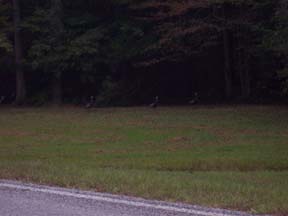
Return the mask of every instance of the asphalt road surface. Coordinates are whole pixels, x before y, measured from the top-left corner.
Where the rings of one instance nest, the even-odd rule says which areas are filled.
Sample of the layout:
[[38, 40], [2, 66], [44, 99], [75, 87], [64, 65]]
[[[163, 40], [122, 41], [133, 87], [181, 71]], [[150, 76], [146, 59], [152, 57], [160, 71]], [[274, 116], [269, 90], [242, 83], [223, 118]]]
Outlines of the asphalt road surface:
[[26, 184], [18, 182], [0, 180], [0, 216], [252, 216], [245, 213], [217, 209], [213, 209], [196, 206], [155, 201], [152, 201], [136, 198], [84, 191], [75, 190], [53, 187], [42, 186], [31, 184]]

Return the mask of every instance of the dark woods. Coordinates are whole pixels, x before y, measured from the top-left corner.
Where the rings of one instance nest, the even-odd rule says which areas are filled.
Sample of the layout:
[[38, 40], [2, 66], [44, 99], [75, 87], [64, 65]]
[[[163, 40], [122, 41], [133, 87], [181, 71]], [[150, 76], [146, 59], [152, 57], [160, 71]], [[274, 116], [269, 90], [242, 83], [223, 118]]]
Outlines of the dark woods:
[[103, 106], [137, 105], [155, 103], [155, 96], [162, 104], [185, 104], [227, 102], [276, 103], [285, 102], [288, 94], [288, 0], [164, 0], [109, 0], [105, 1], [79, 0], [72, 1], [66, 0], [0, 0], [0, 104], [34, 105], [70, 103]]

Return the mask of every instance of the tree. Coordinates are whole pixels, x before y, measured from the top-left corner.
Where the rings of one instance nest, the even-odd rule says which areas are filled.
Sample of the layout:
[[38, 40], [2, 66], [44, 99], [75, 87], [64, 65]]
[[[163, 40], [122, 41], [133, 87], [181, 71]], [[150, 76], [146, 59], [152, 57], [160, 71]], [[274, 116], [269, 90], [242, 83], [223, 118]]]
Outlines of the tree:
[[[59, 105], [62, 101], [63, 89], [63, 76], [70, 71], [79, 73], [81, 78], [85, 81], [85, 76], [89, 77], [89, 73], [94, 73], [97, 63], [104, 61], [102, 56], [100, 54], [100, 43], [104, 38], [105, 28], [101, 25], [98, 24], [99, 18], [90, 13], [81, 13], [73, 11], [70, 7], [74, 7], [76, 2], [69, 2], [66, 4], [58, 0], [51, 0], [50, 7], [46, 8], [45, 4], [41, 7], [36, 9], [32, 16], [28, 17], [25, 24], [26, 28], [33, 33], [34, 39], [31, 47], [29, 50], [29, 60], [33, 68], [37, 70], [40, 70], [51, 78], [52, 94], [52, 102]], [[65, 4], [67, 8], [65, 12], [64, 9]]]
[[[137, 101], [139, 93], [144, 96], [143, 89], [150, 89], [151, 94], [156, 91], [166, 92], [165, 88], [175, 84], [172, 77], [188, 86], [179, 94], [192, 94], [196, 90], [213, 98], [209, 92], [213, 91], [221, 100], [225, 95], [227, 99], [248, 99], [254, 95], [259, 81], [264, 78], [268, 87], [274, 80], [264, 77], [267, 72], [272, 78], [278, 66], [274, 63], [274, 59], [282, 59], [281, 65], [283, 69], [287, 68], [287, 57], [285, 49], [286, 43], [285, 0], [255, 0], [165, 0], [161, 1], [153, 0], [111, 0], [107, 1], [77, 0], [73, 1], [65, 0], [27, 0], [18, 7], [22, 11], [14, 10], [14, 14], [15, 43], [11, 43], [12, 32], [9, 28], [9, 21], [13, 18], [6, 7], [8, 0], [0, 0], [0, 44], [1, 66], [7, 66], [6, 73], [1, 73], [1, 81], [10, 76], [8, 71], [12, 70], [9, 51], [15, 44], [15, 55], [17, 52], [17, 80], [23, 80], [17, 84], [21, 90], [17, 94], [21, 96], [20, 92], [26, 93], [25, 80], [28, 84], [29, 102], [34, 101], [33, 97], [40, 92], [51, 98], [53, 103], [60, 104], [63, 97], [79, 97], [93, 95], [98, 95], [109, 100], [109, 93], [114, 98], [125, 94], [125, 99], [133, 95], [129, 101]], [[264, 36], [269, 47], [260, 46]], [[159, 84], [153, 89], [149, 86], [152, 81]], [[183, 73], [179, 74], [173, 66], [181, 68]], [[15, 10], [19, 1], [14, 0], [13, 4]], [[287, 79], [282, 75], [283, 84]], [[260, 58], [267, 59], [263, 62]], [[21, 50], [21, 41], [23, 45]]]
[[14, 51], [15, 57], [16, 77], [16, 97], [15, 102], [18, 106], [19, 105], [23, 104], [26, 98], [26, 86], [23, 68], [23, 54], [21, 36], [21, 26], [20, 28], [21, 22], [21, 13], [20, 9], [19, 0], [13, 0], [13, 10], [14, 30]]
[[8, 4], [7, 4], [2, 1], [0, 1], [0, 50], [3, 52], [11, 52], [12, 50], [12, 45], [7, 36], [9, 23], [8, 18], [8, 14], [9, 8]]
[[[51, 0], [51, 8], [50, 13], [51, 13], [50, 17], [51, 23], [52, 28], [49, 30], [53, 31], [51, 32], [54, 37], [54, 46], [59, 47], [63, 41], [64, 32], [63, 17], [63, 9], [62, 0]], [[53, 103], [57, 105], [61, 104], [62, 102], [62, 71], [58, 69], [55, 69], [52, 78], [53, 76], [52, 81]]]
[[139, 14], [137, 18], [151, 24], [150, 33], [152, 38], [157, 38], [157, 40], [152, 40], [146, 48], [145, 55], [150, 57], [150, 59], [146, 58], [145, 62], [142, 62], [143, 65], [150, 65], [157, 64], [164, 61], [178, 61], [188, 56], [199, 54], [204, 45], [206, 37], [213, 31], [215, 31], [214, 26], [204, 21], [209, 15], [209, 8], [210, 4], [208, 0], [199, 1], [195, 0], [187, 1], [183, 0], [177, 1], [170, 0], [164, 1], [149, 0], [147, 1], [142, 1], [134, 3], [131, 7]]
[[277, 53], [278, 56], [281, 60], [281, 68], [278, 72], [278, 77], [282, 80], [283, 86], [283, 93], [288, 96], [288, 42], [287, 37], [288, 39], [288, 1], [286, 0], [280, 0], [277, 6], [276, 11], [274, 17], [275, 27], [267, 30], [267, 36], [265, 42], [266, 47], [267, 47]]
[[233, 93], [232, 89], [233, 69], [233, 48], [232, 44], [233, 36], [233, 31], [228, 23], [232, 21], [229, 15], [230, 6], [231, 2], [227, 1], [216, 1], [206, 0], [200, 1], [196, 0], [188, 1], [160, 1], [150, 0], [136, 6], [137, 9], [148, 11], [154, 11], [144, 17], [145, 18], [156, 24], [155, 28], [159, 38], [158, 42], [147, 48], [157, 57], [152, 58], [148, 64], [158, 63], [162, 61], [180, 61], [184, 58], [188, 58], [192, 56], [197, 56], [205, 54], [211, 47], [218, 47], [222, 43], [224, 67], [224, 74], [223, 79], [225, 83], [225, 93], [227, 98], [231, 98]]

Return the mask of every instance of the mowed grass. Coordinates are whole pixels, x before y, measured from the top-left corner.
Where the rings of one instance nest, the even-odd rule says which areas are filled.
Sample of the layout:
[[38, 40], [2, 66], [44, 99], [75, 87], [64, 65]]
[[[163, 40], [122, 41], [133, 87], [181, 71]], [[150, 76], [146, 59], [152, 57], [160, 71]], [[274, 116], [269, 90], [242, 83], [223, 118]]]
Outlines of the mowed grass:
[[245, 106], [215, 107], [181, 107], [161, 108], [154, 110], [147, 108], [126, 108], [94, 109], [88, 110], [70, 107], [55, 109], [42, 108], [36, 109], [22, 109], [6, 108], [0, 109], [0, 178], [21, 180], [39, 183], [86, 189], [130, 195], [162, 200], [175, 201], [221, 208], [243, 210], [256, 213], [288, 214], [288, 107]]

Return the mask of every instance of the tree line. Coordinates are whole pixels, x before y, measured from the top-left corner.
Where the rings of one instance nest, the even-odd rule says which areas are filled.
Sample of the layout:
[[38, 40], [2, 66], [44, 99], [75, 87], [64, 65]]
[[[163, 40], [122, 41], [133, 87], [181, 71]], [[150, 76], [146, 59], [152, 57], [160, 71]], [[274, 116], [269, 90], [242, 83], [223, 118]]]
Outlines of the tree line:
[[288, 93], [288, 0], [166, 0], [162, 1], [152, 0], [109, 0], [105, 1], [91, 0], [12, 0], [0, 0], [0, 93], [3, 103], [25, 104], [70, 103], [83, 104], [92, 97], [97, 105], [129, 105], [142, 104], [156, 96], [168, 103], [185, 103], [197, 92], [201, 101], [249, 101], [253, 102], [274, 101], [285, 101]]

